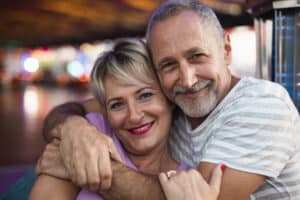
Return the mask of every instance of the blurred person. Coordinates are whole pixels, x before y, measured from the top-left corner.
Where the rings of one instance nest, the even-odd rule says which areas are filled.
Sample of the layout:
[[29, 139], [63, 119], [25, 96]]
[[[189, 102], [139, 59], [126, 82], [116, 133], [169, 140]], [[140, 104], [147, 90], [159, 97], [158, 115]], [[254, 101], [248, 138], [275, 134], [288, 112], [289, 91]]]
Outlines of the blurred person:
[[[228, 68], [231, 63], [231, 48], [229, 35], [224, 31], [212, 10], [197, 1], [189, 0], [173, 0], [164, 3], [154, 11], [148, 24], [146, 39], [159, 80], [162, 89], [165, 95], [180, 108], [179, 116], [174, 118], [168, 141], [171, 153], [174, 159], [199, 170], [200, 174], [208, 181], [212, 171], [218, 163], [225, 163], [227, 168], [223, 176], [219, 199], [300, 199], [300, 172], [299, 154], [300, 134], [299, 115], [286, 90], [278, 84], [269, 81], [246, 77], [239, 79], [233, 76]], [[114, 198], [134, 199], [139, 195], [145, 199], [165, 199], [158, 179], [124, 169], [112, 160], [117, 158], [109, 139], [100, 134], [82, 117], [87, 111], [99, 109], [94, 100], [82, 103], [71, 103], [60, 106], [53, 110], [48, 116], [45, 127], [45, 134], [49, 141], [55, 137], [61, 138], [60, 150], [62, 158], [73, 182], [86, 186], [93, 190], [99, 189], [110, 194], [114, 193], [120, 195]], [[48, 167], [40, 170], [52, 175], [57, 175], [54, 168]], [[91, 160], [99, 160], [95, 167], [86, 167], [92, 164]], [[129, 195], [126, 191], [129, 187], [132, 191]], [[96, 181], [91, 177], [98, 177]]]
[[[211, 185], [207, 184], [206, 182], [196, 170], [190, 170], [186, 172], [176, 174], [176, 170], [186, 170], [187, 166], [177, 163], [171, 156], [167, 144], [167, 140], [172, 118], [172, 111], [174, 107], [163, 94], [161, 90], [146, 47], [142, 41], [131, 39], [122, 39], [117, 42], [111, 51], [106, 52], [97, 59], [91, 74], [93, 92], [98, 101], [101, 106], [103, 115], [95, 112], [87, 114], [86, 118], [100, 131], [106, 134], [106, 136], [112, 139], [113, 143], [116, 147], [115, 152], [119, 156], [118, 160], [125, 163], [132, 170], [141, 172], [145, 174], [157, 175], [161, 172], [166, 172], [173, 169], [172, 174], [166, 173], [162, 173], [160, 177], [167, 199], [207, 199], [216, 200], [221, 182], [221, 168], [217, 167], [211, 181]], [[40, 175], [37, 180], [31, 194], [31, 199], [74, 199], [80, 189], [71, 182], [62, 180], [45, 175]], [[56, 168], [61, 171], [60, 178], [70, 179], [59, 152], [59, 142], [57, 139], [56, 142], [48, 144], [44, 156], [49, 156], [49, 159], [56, 160]], [[97, 193], [82, 189], [76, 199], [102, 199]], [[201, 184], [202, 191], [193, 189]], [[181, 185], [183, 179], [191, 185]], [[52, 191], [56, 191], [54, 195]]]

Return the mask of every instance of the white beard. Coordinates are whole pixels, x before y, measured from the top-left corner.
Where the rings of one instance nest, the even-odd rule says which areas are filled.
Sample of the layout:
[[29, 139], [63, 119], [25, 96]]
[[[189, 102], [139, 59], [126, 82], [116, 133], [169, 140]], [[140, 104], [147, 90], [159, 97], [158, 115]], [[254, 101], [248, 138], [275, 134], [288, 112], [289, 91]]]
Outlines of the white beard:
[[188, 117], [195, 118], [205, 117], [207, 115], [216, 107], [217, 103], [217, 99], [215, 93], [211, 90], [210, 89], [208, 96], [202, 97], [204, 96], [199, 96], [196, 98], [187, 98], [189, 97], [183, 98], [175, 98], [174, 102], [177, 104]]

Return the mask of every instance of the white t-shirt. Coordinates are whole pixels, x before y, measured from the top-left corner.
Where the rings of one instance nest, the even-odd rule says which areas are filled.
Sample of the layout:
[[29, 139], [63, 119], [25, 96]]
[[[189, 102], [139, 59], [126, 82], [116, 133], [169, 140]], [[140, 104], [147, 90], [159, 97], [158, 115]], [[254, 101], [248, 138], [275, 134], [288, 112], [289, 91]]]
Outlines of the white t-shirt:
[[234, 169], [258, 174], [266, 176], [265, 182], [256, 192], [251, 195], [249, 199], [277, 200], [300, 200], [300, 120], [298, 112], [285, 89], [278, 84], [267, 81], [246, 77], [241, 79], [238, 83], [200, 126], [192, 130], [186, 117], [181, 113], [179, 117], [173, 123], [169, 140], [169, 144], [172, 152], [173, 158], [190, 166], [196, 168], [201, 161], [216, 163], [224, 163], [229, 167]]

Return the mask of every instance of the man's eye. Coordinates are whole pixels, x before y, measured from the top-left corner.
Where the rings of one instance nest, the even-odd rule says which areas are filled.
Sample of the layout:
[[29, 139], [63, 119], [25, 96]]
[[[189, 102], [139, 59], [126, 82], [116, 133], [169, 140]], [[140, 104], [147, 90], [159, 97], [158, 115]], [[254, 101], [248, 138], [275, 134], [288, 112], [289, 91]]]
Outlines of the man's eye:
[[175, 67], [176, 63], [172, 62], [167, 62], [163, 64], [162, 64], [160, 68], [162, 71], [169, 71], [173, 69]]
[[153, 93], [151, 92], [146, 92], [142, 93], [139, 97], [140, 100], [148, 99], [153, 96]]
[[193, 54], [190, 58], [192, 60], [198, 60], [206, 56], [204, 55], [206, 54], [200, 53], [195, 53], [197, 54]]
[[196, 59], [202, 56], [202, 54], [194, 54], [190, 57], [193, 59]]

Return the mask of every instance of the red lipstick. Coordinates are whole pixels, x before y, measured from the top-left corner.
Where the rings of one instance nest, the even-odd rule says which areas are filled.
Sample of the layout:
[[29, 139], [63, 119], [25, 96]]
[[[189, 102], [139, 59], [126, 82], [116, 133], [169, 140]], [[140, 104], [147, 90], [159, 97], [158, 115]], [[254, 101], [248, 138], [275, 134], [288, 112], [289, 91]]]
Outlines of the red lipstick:
[[151, 122], [151, 123], [144, 124], [140, 126], [129, 129], [128, 130], [131, 134], [136, 135], [142, 135], [148, 132], [151, 128], [154, 123], [155, 122]]

